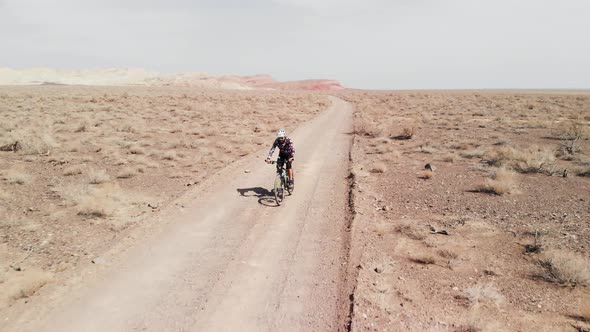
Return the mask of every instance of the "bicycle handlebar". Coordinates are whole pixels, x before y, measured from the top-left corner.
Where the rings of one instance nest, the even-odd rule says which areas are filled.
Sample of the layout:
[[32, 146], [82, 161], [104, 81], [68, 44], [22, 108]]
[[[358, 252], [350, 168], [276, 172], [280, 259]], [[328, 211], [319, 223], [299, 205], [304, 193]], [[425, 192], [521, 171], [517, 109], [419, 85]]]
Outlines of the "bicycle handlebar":
[[270, 159], [269, 164], [277, 164], [277, 161], [275, 160], [271, 160]]

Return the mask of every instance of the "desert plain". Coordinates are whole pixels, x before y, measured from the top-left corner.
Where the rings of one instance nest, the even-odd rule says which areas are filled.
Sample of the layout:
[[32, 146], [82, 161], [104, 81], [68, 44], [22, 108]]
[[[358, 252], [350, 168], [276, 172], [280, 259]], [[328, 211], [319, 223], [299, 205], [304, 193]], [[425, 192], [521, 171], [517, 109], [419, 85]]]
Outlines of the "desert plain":
[[[309, 90], [298, 84], [246, 88], [175, 85], [162, 86], [16, 85], [0, 87], [0, 302], [0, 330], [14, 331], [43, 325], [74, 291], [95, 279], [108, 280], [109, 270], [118, 265], [103, 257], [123, 257], [135, 247], [154, 241], [177, 222], [167, 216], [190, 209], [191, 201], [216, 194], [218, 189], [242, 177], [252, 180], [258, 200], [244, 200], [244, 190], [222, 196], [227, 209], [238, 206], [252, 224], [234, 239], [231, 232], [209, 229], [211, 239], [233, 244], [222, 248], [227, 265], [214, 267], [227, 274], [209, 282], [213, 290], [202, 309], [212, 317], [222, 316], [229, 308], [257, 304], [256, 299], [244, 300], [236, 295], [254, 293], [265, 284], [256, 282], [256, 276], [282, 285], [275, 297], [312, 298], [303, 288], [330, 279], [330, 285], [319, 286], [317, 296], [330, 293], [327, 310], [321, 300], [280, 310], [308, 317], [284, 326], [285, 319], [262, 320], [260, 325], [245, 325], [246, 329], [270, 329], [288, 326], [295, 330], [417, 331], [590, 331], [590, 94], [586, 91], [370, 91], [320, 87], [314, 82]], [[297, 189], [281, 208], [272, 206], [272, 170], [262, 162], [279, 128], [295, 133], [300, 164], [295, 163]], [[284, 236], [282, 243], [267, 243], [287, 246], [296, 239], [307, 245], [293, 248], [286, 256], [268, 256], [285, 275], [251, 263], [272, 248], [253, 247], [256, 240]], [[219, 326], [204, 318], [181, 325], [194, 330]], [[205, 233], [208, 224], [193, 213], [194, 228]], [[242, 258], [257, 271], [234, 265]], [[217, 298], [225, 293], [240, 299], [232, 302]], [[317, 266], [332, 265], [322, 278]], [[321, 204], [303, 201], [321, 196]]]

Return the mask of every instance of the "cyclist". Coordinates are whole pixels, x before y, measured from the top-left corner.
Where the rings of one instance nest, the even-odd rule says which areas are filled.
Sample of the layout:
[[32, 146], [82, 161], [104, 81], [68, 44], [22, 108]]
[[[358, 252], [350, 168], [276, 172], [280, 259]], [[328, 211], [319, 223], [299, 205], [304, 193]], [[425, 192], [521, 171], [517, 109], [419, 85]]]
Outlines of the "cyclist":
[[277, 171], [281, 171], [280, 170], [285, 162], [286, 166], [289, 180], [289, 186], [293, 188], [294, 180], [293, 173], [292, 164], [294, 160], [294, 155], [295, 151], [293, 143], [290, 138], [286, 136], [285, 130], [282, 129], [278, 131], [277, 136], [271, 148], [265, 161], [266, 163], [270, 163], [271, 158], [274, 152], [277, 147], [279, 148], [279, 156], [277, 162]]

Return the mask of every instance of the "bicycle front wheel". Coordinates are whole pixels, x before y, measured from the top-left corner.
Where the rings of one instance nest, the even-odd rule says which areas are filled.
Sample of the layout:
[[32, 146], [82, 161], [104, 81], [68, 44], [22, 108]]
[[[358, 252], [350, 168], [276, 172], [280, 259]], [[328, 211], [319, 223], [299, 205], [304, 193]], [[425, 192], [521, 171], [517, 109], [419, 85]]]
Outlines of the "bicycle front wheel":
[[282, 177], [278, 174], [275, 179], [274, 186], [274, 194], [277, 205], [281, 204], [284, 198], [284, 189], [282, 181]]

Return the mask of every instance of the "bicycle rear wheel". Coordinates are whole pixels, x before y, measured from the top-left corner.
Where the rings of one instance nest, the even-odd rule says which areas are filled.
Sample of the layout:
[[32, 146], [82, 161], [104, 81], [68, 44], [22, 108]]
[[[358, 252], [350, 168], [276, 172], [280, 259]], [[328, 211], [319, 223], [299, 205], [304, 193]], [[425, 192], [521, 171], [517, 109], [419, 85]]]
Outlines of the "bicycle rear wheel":
[[280, 205], [284, 199], [284, 191], [283, 180], [280, 174], [277, 174], [274, 184], [274, 194], [277, 205]]

